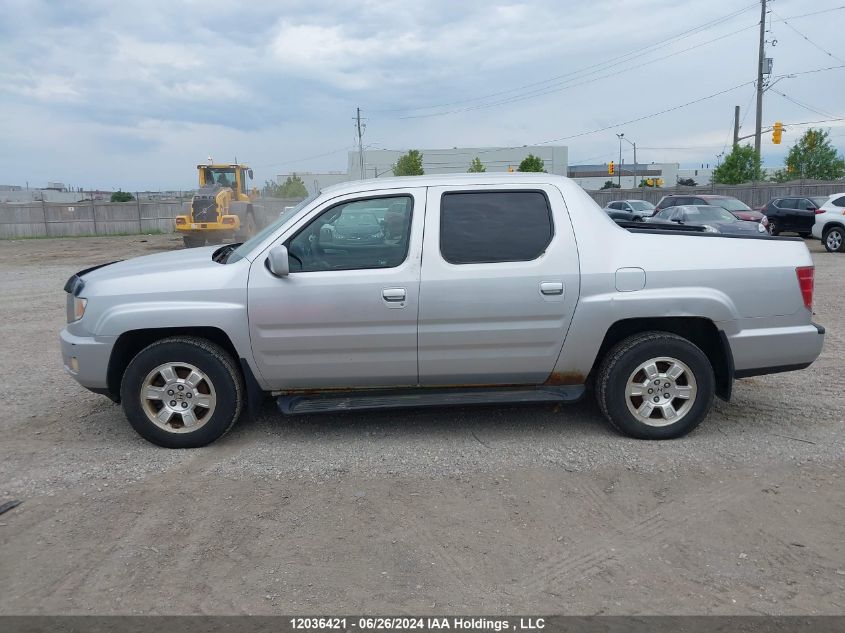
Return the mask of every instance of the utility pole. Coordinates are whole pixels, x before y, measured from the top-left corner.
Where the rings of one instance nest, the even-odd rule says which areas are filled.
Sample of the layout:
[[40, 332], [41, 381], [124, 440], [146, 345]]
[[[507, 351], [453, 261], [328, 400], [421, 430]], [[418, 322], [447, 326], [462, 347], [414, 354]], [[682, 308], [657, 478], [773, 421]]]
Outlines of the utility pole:
[[755, 137], [755, 153], [758, 159], [761, 157], [761, 135], [762, 121], [763, 99], [764, 88], [763, 87], [763, 75], [765, 55], [765, 36], [766, 20], [767, 0], [761, 0], [761, 16], [759, 34], [759, 44], [758, 61], [756, 114]]
[[362, 135], [361, 116], [360, 106], [356, 110], [356, 119], [358, 142], [358, 149], [360, 169], [360, 176], [363, 181], [365, 177], [362, 141]]
[[740, 115], [740, 106], [736, 104], [735, 108], [734, 121], [734, 125], [733, 146], [735, 149], [738, 145], [739, 139]]
[[620, 189], [621, 187], [621, 183], [622, 161], [622, 139], [625, 133], [617, 133], [617, 137], [619, 138], [619, 160], [618, 179], [618, 183]]

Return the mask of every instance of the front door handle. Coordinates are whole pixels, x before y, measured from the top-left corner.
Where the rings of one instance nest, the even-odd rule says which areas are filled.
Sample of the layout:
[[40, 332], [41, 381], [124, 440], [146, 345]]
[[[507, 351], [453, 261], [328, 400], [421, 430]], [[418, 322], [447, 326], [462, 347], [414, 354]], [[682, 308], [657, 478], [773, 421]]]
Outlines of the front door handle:
[[387, 288], [382, 290], [382, 296], [385, 301], [394, 302], [400, 302], [405, 301], [406, 297], [406, 292], [405, 288]]
[[563, 282], [540, 282], [540, 292], [544, 295], [559, 295], [563, 294]]

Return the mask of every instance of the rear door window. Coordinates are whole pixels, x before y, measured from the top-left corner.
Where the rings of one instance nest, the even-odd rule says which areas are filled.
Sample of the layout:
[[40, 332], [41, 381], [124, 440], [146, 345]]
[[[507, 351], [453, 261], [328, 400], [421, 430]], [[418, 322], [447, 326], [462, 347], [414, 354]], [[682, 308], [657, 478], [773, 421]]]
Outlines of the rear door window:
[[840, 208], [845, 207], [845, 196], [836, 199], [832, 201], [833, 206], [840, 207]]
[[460, 264], [529, 261], [542, 255], [551, 241], [554, 231], [550, 206], [546, 195], [539, 191], [473, 191], [444, 193], [441, 199], [440, 247], [443, 258], [449, 263]]

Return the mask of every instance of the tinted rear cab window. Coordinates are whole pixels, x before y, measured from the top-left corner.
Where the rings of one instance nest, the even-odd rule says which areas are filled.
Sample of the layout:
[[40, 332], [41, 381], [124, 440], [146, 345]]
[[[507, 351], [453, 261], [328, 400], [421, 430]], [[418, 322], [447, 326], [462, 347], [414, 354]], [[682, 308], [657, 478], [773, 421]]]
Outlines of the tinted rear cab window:
[[444, 193], [441, 199], [440, 247], [443, 258], [453, 264], [529, 261], [539, 257], [550, 243], [554, 231], [550, 206], [546, 195], [539, 191], [486, 191]]

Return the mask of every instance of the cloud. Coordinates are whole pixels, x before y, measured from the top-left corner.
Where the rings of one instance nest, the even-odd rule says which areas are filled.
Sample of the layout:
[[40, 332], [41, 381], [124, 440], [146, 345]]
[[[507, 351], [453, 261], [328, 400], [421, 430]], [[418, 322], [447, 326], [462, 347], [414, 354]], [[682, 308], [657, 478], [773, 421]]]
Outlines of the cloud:
[[[346, 156], [333, 150], [352, 145], [354, 108], [362, 107], [366, 121], [365, 143], [398, 148], [530, 144], [618, 124], [754, 79], [756, 52], [755, 12], [750, 10], [704, 30], [669, 41], [686, 30], [743, 8], [728, 0], [682, 5], [670, 0], [597, 0], [589, 4], [572, 0], [431, 0], [425, 3], [400, 0], [267, 0], [242, 5], [225, 0], [178, 2], [170, 0], [82, 0], [70, 4], [39, 0], [6, 0], [0, 27], [0, 137], [3, 141], [4, 180], [61, 179], [71, 163], [74, 178], [103, 183], [125, 180], [174, 189], [194, 183], [193, 164], [209, 155], [234, 156], [266, 166], [284, 164], [286, 169], [345, 169]], [[750, 86], [660, 117], [568, 140], [570, 156], [608, 160], [618, 155], [617, 130], [644, 147], [638, 154], [639, 160], [712, 162], [730, 136], [734, 104], [747, 108]], [[832, 65], [829, 57], [777, 22], [772, 23], [777, 71], [785, 73]], [[825, 103], [840, 103], [845, 95], [841, 70], [783, 80], [777, 88], [803, 102], [808, 94], [825, 94]], [[764, 123], [822, 118], [770, 92], [765, 99]], [[822, 43], [836, 41], [843, 11], [790, 22]], [[788, 128], [784, 147], [764, 143], [764, 160], [778, 161], [798, 128]], [[802, 0], [778, 0], [779, 15], [806, 13]], [[681, 50], [746, 26], [752, 29], [688, 52]], [[628, 52], [664, 42], [666, 48], [613, 61]], [[744, 134], [754, 126], [752, 111], [745, 117]], [[316, 161], [296, 159], [326, 154]], [[836, 110], [813, 99], [820, 109]]]

